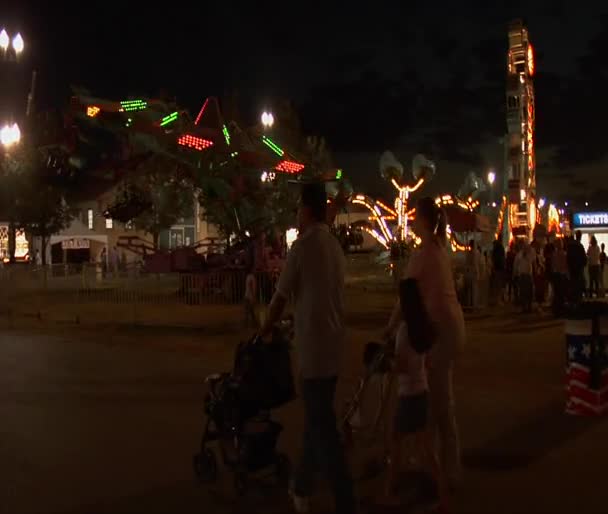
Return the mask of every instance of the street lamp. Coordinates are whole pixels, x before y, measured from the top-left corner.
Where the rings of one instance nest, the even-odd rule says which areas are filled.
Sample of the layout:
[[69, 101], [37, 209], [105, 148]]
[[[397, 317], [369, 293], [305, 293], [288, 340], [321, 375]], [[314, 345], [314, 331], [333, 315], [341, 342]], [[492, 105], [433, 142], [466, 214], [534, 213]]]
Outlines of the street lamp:
[[16, 144], [19, 143], [21, 137], [21, 133], [18, 125], [15, 122], [12, 126], [6, 125], [0, 129], [0, 143], [6, 148], [7, 148]]
[[[24, 48], [24, 40], [20, 33], [17, 33], [12, 40], [12, 48], [16, 58], [23, 52]], [[11, 41], [8, 33], [5, 28], [0, 31], [0, 48], [5, 57], [7, 55]]]
[[6, 52], [9, 46], [9, 42], [10, 42], [8, 34], [5, 29], [2, 29], [2, 31], [0, 31], [0, 47], [4, 53], [5, 52]]
[[265, 111], [264, 111], [261, 116], [261, 120], [262, 124], [265, 128], [271, 128], [274, 124], [274, 117], [272, 113]]
[[487, 180], [490, 186], [490, 203], [491, 205], [494, 201], [494, 193], [493, 186], [496, 179], [496, 175], [494, 171], [492, 170], [490, 171], [489, 171], [487, 176]]

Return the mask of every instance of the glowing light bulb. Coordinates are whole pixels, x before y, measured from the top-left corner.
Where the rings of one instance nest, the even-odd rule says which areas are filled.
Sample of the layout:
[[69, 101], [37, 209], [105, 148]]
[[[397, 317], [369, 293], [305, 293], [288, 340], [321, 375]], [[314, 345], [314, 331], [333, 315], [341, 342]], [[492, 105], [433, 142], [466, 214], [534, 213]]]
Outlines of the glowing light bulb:
[[4, 146], [8, 146], [10, 143], [11, 136], [11, 132], [10, 127], [6, 126], [4, 126], [0, 131], [0, 143]]
[[14, 49], [17, 54], [20, 54], [24, 49], [24, 41], [19, 32], [14, 38], [12, 44]]
[[274, 118], [273, 114], [268, 112], [264, 111], [261, 116], [261, 119], [263, 126], [269, 128], [273, 126], [274, 122]]
[[1, 47], [4, 52], [8, 49], [9, 43], [9, 37], [5, 29], [1, 29], [3, 30], [0, 33], [0, 49]]
[[17, 124], [15, 122], [11, 128], [11, 129], [13, 144], [15, 144], [19, 142], [21, 137], [21, 133], [19, 128]]

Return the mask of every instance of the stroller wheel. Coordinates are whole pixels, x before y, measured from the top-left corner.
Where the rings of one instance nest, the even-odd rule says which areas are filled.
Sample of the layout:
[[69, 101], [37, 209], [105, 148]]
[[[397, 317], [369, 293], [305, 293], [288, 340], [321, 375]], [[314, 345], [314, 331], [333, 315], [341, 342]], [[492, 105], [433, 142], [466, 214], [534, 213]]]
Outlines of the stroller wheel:
[[205, 448], [193, 457], [193, 467], [198, 480], [205, 483], [216, 481], [218, 472], [217, 465], [217, 461], [214, 453], [209, 449]]
[[239, 496], [243, 496], [246, 492], [247, 488], [247, 474], [244, 472], [236, 472], [234, 476], [234, 487], [236, 492]]
[[275, 461], [275, 472], [278, 484], [281, 486], [288, 487], [291, 477], [292, 469], [290, 460], [285, 454], [277, 453]]

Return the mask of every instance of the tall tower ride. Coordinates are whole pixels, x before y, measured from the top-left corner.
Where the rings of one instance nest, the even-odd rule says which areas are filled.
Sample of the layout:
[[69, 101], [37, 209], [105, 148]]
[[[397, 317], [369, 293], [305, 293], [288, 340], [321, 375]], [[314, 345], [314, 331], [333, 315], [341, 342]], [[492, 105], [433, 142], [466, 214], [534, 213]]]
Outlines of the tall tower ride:
[[507, 124], [507, 134], [505, 140], [505, 178], [508, 194], [503, 226], [505, 240], [508, 241], [514, 237], [531, 239], [533, 230], [537, 219], [536, 191], [535, 132], [535, 105], [533, 79], [535, 67], [533, 46], [530, 44], [528, 31], [520, 19], [510, 23], [508, 34], [509, 44], [507, 64], [506, 98], [507, 104], [506, 114]]

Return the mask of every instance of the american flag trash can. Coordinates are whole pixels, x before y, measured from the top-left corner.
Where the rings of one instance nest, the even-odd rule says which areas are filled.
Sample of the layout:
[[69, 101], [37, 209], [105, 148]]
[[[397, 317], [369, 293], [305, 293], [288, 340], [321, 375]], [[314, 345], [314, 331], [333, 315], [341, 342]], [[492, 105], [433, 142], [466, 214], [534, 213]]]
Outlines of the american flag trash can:
[[565, 326], [566, 338], [566, 413], [574, 415], [597, 415], [608, 412], [608, 304], [600, 302], [586, 302], [571, 310], [568, 314]]

